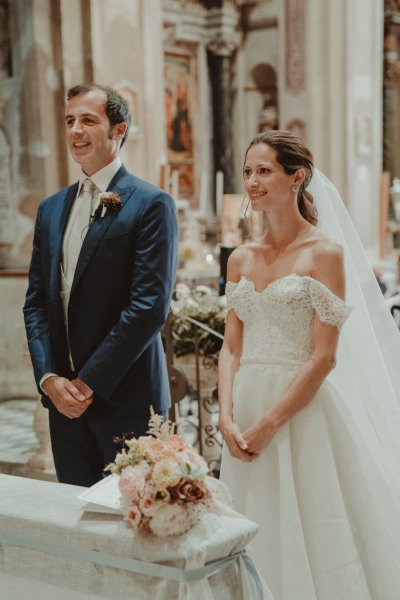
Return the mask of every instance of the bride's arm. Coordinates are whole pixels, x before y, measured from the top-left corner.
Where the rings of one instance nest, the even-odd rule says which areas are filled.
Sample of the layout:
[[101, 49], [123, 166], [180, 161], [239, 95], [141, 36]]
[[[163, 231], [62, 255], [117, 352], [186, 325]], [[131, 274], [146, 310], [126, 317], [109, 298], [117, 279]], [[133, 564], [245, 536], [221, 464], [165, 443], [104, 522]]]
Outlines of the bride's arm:
[[[219, 428], [231, 455], [242, 460], [251, 460], [251, 458], [246, 450], [247, 445], [239, 428], [233, 421], [232, 408], [232, 391], [234, 379], [240, 364], [240, 358], [242, 353], [243, 325], [233, 310], [229, 310], [227, 317], [223, 344], [219, 354], [218, 365], [218, 389], [219, 411]], [[237, 282], [240, 277], [240, 268], [234, 252], [228, 260], [227, 275], [228, 281]]]
[[[243, 433], [244, 437], [248, 444], [248, 451], [258, 454], [265, 448], [274, 436], [277, 430], [312, 400], [323, 382], [335, 365], [339, 333], [336, 326], [325, 324], [315, 314], [313, 329], [313, 350], [309, 359], [300, 370], [279, 401], [264, 416], [258, 423]], [[325, 285], [340, 298], [344, 298], [344, 272], [342, 251], [340, 246], [335, 245], [324, 251], [322, 256], [319, 256], [318, 267], [312, 275]]]

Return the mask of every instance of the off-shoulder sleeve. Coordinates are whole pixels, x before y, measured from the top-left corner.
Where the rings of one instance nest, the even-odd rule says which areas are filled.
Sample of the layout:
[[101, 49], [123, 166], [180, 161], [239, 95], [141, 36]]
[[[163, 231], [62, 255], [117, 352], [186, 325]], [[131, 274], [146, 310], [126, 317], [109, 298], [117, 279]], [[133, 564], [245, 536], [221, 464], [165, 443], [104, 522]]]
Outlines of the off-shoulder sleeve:
[[354, 307], [347, 304], [322, 283], [312, 278], [309, 278], [310, 288], [311, 303], [321, 322], [336, 326], [340, 331]]
[[233, 303], [233, 294], [236, 289], [237, 289], [238, 283], [230, 282], [229, 281], [226, 283], [225, 292], [226, 296], [227, 310], [233, 309], [234, 308]]

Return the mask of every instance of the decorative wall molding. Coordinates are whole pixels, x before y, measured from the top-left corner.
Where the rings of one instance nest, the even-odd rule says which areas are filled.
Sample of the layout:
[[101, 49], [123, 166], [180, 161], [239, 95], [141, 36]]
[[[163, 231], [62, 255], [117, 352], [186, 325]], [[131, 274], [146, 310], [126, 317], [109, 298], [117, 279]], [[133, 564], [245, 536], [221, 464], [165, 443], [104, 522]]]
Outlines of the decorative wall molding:
[[225, 4], [222, 7], [207, 9], [199, 4], [186, 3], [184, 12], [180, 2], [176, 0], [165, 0], [163, 4], [164, 43], [167, 48], [178, 43], [197, 43], [206, 46], [208, 50], [220, 56], [230, 56], [241, 43], [242, 36], [238, 30], [239, 14], [233, 3]]
[[232, 55], [241, 43], [241, 33], [234, 31], [224, 31], [222, 32], [217, 32], [207, 45], [207, 49], [217, 56], [221, 56], [228, 57]]

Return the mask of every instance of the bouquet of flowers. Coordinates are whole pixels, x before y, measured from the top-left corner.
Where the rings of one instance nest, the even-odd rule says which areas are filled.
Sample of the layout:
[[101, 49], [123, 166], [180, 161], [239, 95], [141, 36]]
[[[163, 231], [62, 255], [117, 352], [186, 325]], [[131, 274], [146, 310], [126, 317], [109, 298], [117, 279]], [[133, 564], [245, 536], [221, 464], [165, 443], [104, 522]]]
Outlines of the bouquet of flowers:
[[118, 453], [115, 460], [106, 469], [120, 476], [119, 487], [122, 497], [123, 513], [136, 532], [140, 529], [149, 531], [158, 536], [164, 536], [181, 534], [192, 527], [204, 510], [211, 505], [212, 495], [206, 483], [205, 477], [208, 471], [207, 463], [183, 437], [175, 433], [175, 425], [168, 421], [164, 422], [161, 416], [153, 413], [149, 422], [149, 435], [124, 441], [127, 447]]

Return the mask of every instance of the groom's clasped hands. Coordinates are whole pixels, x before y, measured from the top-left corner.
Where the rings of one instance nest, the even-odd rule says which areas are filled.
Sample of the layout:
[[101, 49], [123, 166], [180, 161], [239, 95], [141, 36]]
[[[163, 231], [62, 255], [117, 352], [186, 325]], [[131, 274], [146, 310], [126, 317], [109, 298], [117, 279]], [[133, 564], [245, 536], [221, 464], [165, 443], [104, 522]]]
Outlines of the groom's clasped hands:
[[70, 419], [79, 418], [93, 401], [93, 392], [81, 379], [77, 378], [70, 380], [64, 377], [56, 376], [49, 376], [43, 383], [43, 390], [50, 399], [58, 411]]

